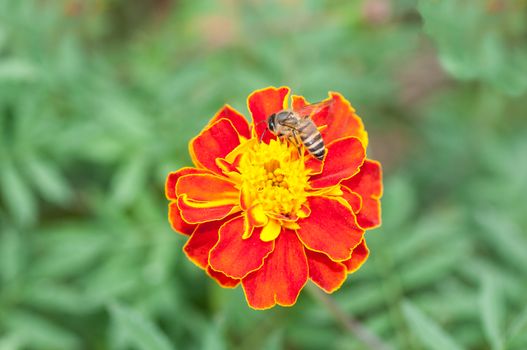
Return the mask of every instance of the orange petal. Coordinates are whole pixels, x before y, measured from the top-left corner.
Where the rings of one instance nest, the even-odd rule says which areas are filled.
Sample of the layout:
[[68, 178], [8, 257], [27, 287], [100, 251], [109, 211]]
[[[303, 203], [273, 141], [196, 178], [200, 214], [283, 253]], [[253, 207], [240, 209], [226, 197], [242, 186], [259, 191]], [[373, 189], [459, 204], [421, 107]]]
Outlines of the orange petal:
[[229, 119], [237, 131], [239, 135], [240, 135], [248, 139], [251, 137], [248, 123], [244, 116], [232, 107], [230, 105], [226, 104], [219, 110], [209, 123], [210, 126], [221, 119]]
[[367, 259], [369, 255], [369, 250], [366, 244], [366, 242], [364, 238], [359, 245], [355, 247], [352, 253], [351, 258], [342, 262], [346, 267], [348, 273], [352, 273], [359, 269], [362, 265]]
[[296, 223], [298, 222], [290, 221], [281, 221], [281, 227], [284, 229], [289, 229], [294, 231], [300, 228], [300, 226]]
[[382, 195], [383, 188], [382, 183], [382, 170], [379, 162], [366, 159], [358, 174], [351, 178], [343, 182], [350, 190], [360, 195], [362, 199], [362, 205], [361, 209], [357, 214], [357, 221], [362, 228], [369, 229], [380, 226], [381, 222], [381, 214], [380, 199]]
[[244, 230], [244, 218], [240, 216], [224, 224], [220, 229], [218, 242], [210, 252], [209, 263], [214, 270], [221, 272], [232, 278], [239, 279], [244, 277], [249, 273], [258, 269], [263, 265], [264, 258], [274, 249], [274, 242], [264, 242], [260, 239], [258, 229], [249, 237], [245, 239], [242, 238]]
[[248, 225], [256, 227], [260, 227], [266, 225], [268, 222], [268, 218], [261, 204], [257, 204], [252, 206], [247, 210]]
[[275, 241], [275, 250], [265, 259], [263, 267], [256, 271], [251, 273], [241, 281], [249, 305], [255, 309], [266, 309], [278, 304], [284, 306], [290, 306], [295, 304], [301, 290], [307, 281], [308, 273], [307, 261], [303, 246], [292, 230], [283, 230]]
[[297, 213], [297, 217], [300, 218], [304, 218], [308, 217], [311, 213], [311, 210], [307, 205], [303, 204], [300, 209]]
[[177, 206], [180, 210], [181, 216], [184, 221], [191, 224], [197, 224], [222, 219], [240, 210], [235, 204], [230, 204], [223, 201], [200, 202], [187, 199], [185, 193], [178, 198]]
[[351, 210], [347, 208], [336, 200], [324, 197], [309, 197], [308, 201], [311, 211], [311, 215], [307, 218], [299, 220], [300, 229], [297, 231], [300, 239], [308, 249], [327, 254], [333, 261], [340, 261], [349, 259], [353, 248], [359, 244], [362, 239], [363, 231], [356, 223], [355, 217]]
[[250, 192], [248, 189], [249, 185], [244, 184], [241, 188], [240, 193], [240, 205], [243, 210], [249, 210], [253, 201], [253, 198], [251, 198]]
[[360, 210], [362, 206], [362, 200], [360, 196], [354, 192], [353, 192], [347, 187], [343, 185], [340, 186], [340, 187], [342, 191], [342, 197], [346, 200], [353, 210], [355, 214], [360, 211]]
[[248, 215], [244, 215], [244, 230], [242, 236], [243, 239], [245, 239], [249, 238], [252, 234], [255, 228], [255, 226], [251, 225], [249, 221]]
[[223, 222], [217, 221], [201, 224], [198, 226], [184, 246], [183, 249], [188, 258], [198, 266], [203, 269], [206, 269], [208, 265], [208, 259], [210, 251], [218, 241], [218, 232]]
[[223, 158], [239, 145], [240, 141], [238, 133], [230, 120], [223, 118], [203, 130], [199, 135], [192, 139], [189, 145], [189, 151], [192, 159], [196, 166], [208, 169], [218, 174], [223, 173], [216, 163], [216, 158]]
[[212, 278], [221, 286], [225, 288], [233, 288], [237, 286], [240, 282], [240, 280], [231, 278], [220, 272], [213, 270], [209, 265], [206, 270], [207, 274]]
[[366, 149], [368, 142], [368, 138], [362, 122], [361, 118], [357, 116], [354, 109], [346, 99], [341, 94], [332, 92], [329, 95], [329, 99], [333, 101], [333, 103], [328, 110], [323, 110], [312, 117], [316, 125], [319, 126], [327, 125], [327, 127], [321, 131], [324, 141], [328, 144], [338, 139], [352, 136], [358, 138]]
[[206, 202], [213, 201], [225, 201], [229, 203], [237, 204], [239, 199], [239, 191], [236, 189], [234, 184], [225, 178], [210, 174], [191, 174], [180, 177], [176, 186], [176, 192], [177, 196], [185, 195], [189, 200]]
[[301, 109], [303, 107], [309, 104], [306, 99], [302, 96], [296, 95], [292, 95], [292, 105], [291, 107], [295, 110]]
[[176, 186], [178, 179], [182, 176], [192, 174], [205, 174], [208, 172], [204, 170], [188, 167], [186, 167], [174, 172], [169, 173], [166, 180], [165, 188], [165, 192], [166, 198], [170, 200], [174, 200], [177, 198], [176, 191]]
[[237, 167], [239, 166], [239, 162], [243, 154], [239, 154], [233, 159], [232, 164], [229, 160], [222, 158], [218, 158], [216, 159], [216, 163], [218, 166], [223, 172], [223, 174], [227, 175], [231, 175], [233, 172], [237, 172]]
[[323, 254], [307, 250], [306, 249], [307, 260], [308, 258], [309, 276], [312, 281], [321, 288], [328, 293], [331, 293], [339, 289], [346, 279], [347, 272], [345, 264], [333, 261]]
[[221, 219], [232, 213], [239, 201], [239, 195], [233, 184], [222, 177], [210, 174], [190, 174], [179, 177], [176, 187], [176, 193], [178, 197], [178, 206], [181, 211], [182, 218], [188, 223], [198, 223]]
[[[287, 97], [290, 91], [288, 87], [281, 87], [279, 88], [271, 87], [266, 88], [254, 91], [248, 98], [248, 108], [251, 113], [252, 119], [254, 124], [257, 138], [260, 138], [262, 134], [268, 127], [266, 121], [270, 115], [279, 111], [287, 108]], [[274, 137], [268, 130], [263, 140], [267, 143]]]
[[365, 158], [365, 151], [359, 139], [352, 137], [337, 140], [328, 146], [327, 154], [324, 160], [324, 166], [323, 171], [319, 174], [315, 175], [310, 178], [310, 184], [312, 188], [320, 188], [333, 186], [339, 183], [343, 180], [351, 177], [357, 173]]
[[193, 232], [196, 227], [196, 224], [190, 224], [186, 222], [182, 219], [181, 214], [176, 202], [169, 203], [169, 221], [171, 225], [174, 230], [185, 235], [189, 235]]

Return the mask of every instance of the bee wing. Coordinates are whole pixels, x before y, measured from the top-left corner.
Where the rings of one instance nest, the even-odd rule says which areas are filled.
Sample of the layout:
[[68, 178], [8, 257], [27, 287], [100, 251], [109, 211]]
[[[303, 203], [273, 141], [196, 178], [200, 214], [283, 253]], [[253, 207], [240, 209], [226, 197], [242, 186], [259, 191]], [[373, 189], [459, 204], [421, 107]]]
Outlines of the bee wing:
[[281, 125], [294, 129], [296, 129], [298, 126], [299, 119], [298, 118], [290, 117], [280, 122]]
[[303, 118], [311, 117], [311, 116], [324, 109], [325, 108], [327, 108], [332, 105], [333, 101], [332, 100], [329, 100], [320, 102], [317, 103], [309, 104], [300, 108], [293, 110]]

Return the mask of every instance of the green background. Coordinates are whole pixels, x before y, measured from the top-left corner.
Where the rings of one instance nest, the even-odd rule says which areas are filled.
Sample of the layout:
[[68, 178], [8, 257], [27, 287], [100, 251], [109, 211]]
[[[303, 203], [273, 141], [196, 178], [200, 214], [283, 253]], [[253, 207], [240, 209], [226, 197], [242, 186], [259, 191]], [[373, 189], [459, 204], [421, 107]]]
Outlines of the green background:
[[286, 85], [313, 102], [326, 98], [328, 90], [340, 92], [354, 104], [370, 135], [369, 157], [382, 161], [384, 168], [383, 226], [366, 234], [372, 255], [362, 269], [353, 275], [332, 297], [339, 307], [394, 349], [527, 349], [527, 0], [465, 0], [251, 1], [0, 0], [0, 349], [363, 349], [368, 348], [342, 327], [323, 304], [304, 290], [295, 307], [256, 312], [247, 307], [242, 291], [222, 289], [184, 257], [181, 249], [186, 239], [170, 230], [163, 184], [168, 172], [190, 164], [187, 143], [225, 102], [247, 114], [245, 98], [253, 90], [271, 85]]

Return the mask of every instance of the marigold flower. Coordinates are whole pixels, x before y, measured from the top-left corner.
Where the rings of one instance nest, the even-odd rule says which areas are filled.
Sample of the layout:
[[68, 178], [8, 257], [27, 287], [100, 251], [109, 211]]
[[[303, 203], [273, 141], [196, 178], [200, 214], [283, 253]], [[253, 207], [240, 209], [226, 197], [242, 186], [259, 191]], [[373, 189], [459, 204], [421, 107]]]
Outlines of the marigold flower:
[[[266, 309], [275, 305], [290, 306], [295, 303], [301, 290], [309, 278], [325, 292], [331, 293], [340, 288], [349, 273], [356, 271], [366, 260], [369, 253], [363, 233], [380, 225], [380, 198], [382, 194], [381, 169], [380, 163], [365, 158], [368, 138], [362, 122], [346, 99], [338, 93], [330, 93], [328, 107], [314, 113], [311, 118], [319, 128], [327, 149], [324, 160], [320, 161], [306, 153], [300, 155], [297, 147], [290, 142], [278, 139], [269, 132], [264, 133], [267, 118], [274, 113], [287, 108], [290, 89], [269, 87], [252, 93], [248, 98], [248, 106], [253, 122], [251, 126], [239, 112], [227, 105], [220, 109], [198, 136], [191, 140], [189, 148], [194, 165], [169, 174], [166, 183], [166, 196], [169, 200], [169, 221], [175, 230], [190, 237], [184, 247], [186, 256], [222, 286], [232, 288], [241, 283], [248, 303], [254, 309]], [[292, 109], [302, 108], [308, 103], [302, 96], [292, 96]]]

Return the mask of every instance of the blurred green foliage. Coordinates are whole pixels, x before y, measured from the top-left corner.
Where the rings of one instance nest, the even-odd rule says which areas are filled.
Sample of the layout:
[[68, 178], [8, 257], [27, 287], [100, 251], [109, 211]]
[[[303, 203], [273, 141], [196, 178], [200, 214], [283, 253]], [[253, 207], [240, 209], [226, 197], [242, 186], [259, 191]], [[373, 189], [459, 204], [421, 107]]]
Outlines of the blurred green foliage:
[[183, 256], [184, 238], [169, 229], [163, 185], [167, 172], [188, 164], [187, 143], [222, 104], [229, 103], [246, 113], [245, 98], [255, 88], [284, 84], [313, 101], [323, 99], [330, 89], [343, 93], [359, 111], [370, 133], [369, 157], [382, 160], [386, 172], [382, 228], [366, 234], [372, 252], [370, 260], [333, 297], [341, 307], [395, 349], [527, 349], [527, 2], [523, 0], [444, 0], [280, 1], [58, 0], [0, 0], [0, 349], [364, 349], [355, 336], [344, 331], [326, 309], [303, 291], [296, 307], [259, 312], [248, 309], [240, 289], [224, 291]]

